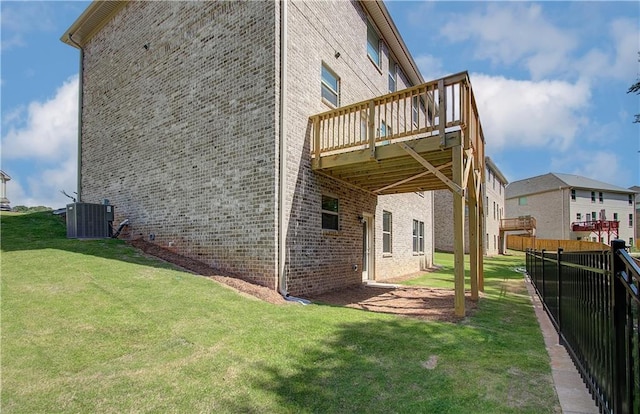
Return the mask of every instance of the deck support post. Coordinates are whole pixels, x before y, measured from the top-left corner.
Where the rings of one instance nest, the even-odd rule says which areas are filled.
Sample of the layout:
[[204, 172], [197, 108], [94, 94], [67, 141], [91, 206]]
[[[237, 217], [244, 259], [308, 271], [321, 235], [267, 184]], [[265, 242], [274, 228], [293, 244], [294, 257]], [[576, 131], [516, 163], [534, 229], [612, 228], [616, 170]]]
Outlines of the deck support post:
[[478, 200], [479, 196], [475, 190], [475, 175], [472, 171], [472, 177], [468, 180], [467, 185], [469, 197], [468, 198], [469, 222], [469, 243], [470, 265], [471, 300], [477, 301], [479, 297], [478, 287], [479, 283], [479, 272], [480, 274], [478, 258], [480, 255], [479, 241], [480, 231], [479, 233]]
[[[464, 192], [452, 192], [453, 196], [453, 219], [454, 229], [453, 233], [454, 245], [454, 284], [455, 294], [454, 301], [455, 315], [459, 317], [465, 316], [465, 282], [464, 278], [465, 274], [464, 265], [464, 207], [465, 201]], [[452, 160], [453, 164], [452, 168], [453, 182], [461, 187], [463, 180], [463, 149], [462, 145], [457, 145], [452, 148]]]

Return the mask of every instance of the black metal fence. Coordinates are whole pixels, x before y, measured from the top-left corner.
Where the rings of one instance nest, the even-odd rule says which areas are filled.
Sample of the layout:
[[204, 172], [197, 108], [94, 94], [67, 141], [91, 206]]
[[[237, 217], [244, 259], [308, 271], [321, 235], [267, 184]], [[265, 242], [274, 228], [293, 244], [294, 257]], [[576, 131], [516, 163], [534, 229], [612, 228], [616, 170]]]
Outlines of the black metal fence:
[[565, 252], [561, 249], [555, 252], [528, 250], [526, 256], [526, 266], [527, 272], [559, 335], [560, 341], [567, 349], [601, 412], [615, 414], [640, 413], [640, 266], [627, 254], [624, 241], [614, 240], [610, 250], [585, 252]]

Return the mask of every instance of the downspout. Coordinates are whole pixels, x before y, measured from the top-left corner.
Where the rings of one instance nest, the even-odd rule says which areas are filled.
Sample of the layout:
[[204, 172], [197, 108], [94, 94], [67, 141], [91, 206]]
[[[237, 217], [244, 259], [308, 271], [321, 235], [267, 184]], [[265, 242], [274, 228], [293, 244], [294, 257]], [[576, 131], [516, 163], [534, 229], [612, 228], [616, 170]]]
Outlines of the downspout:
[[68, 33], [68, 37], [69, 41], [76, 45], [80, 51], [79, 68], [79, 86], [78, 109], [78, 132], [77, 155], [77, 202], [81, 202], [82, 198], [81, 193], [82, 169], [82, 124], [83, 102], [83, 74], [84, 48], [72, 39], [72, 33]]
[[286, 194], [286, 148], [287, 142], [285, 128], [286, 124], [285, 119], [286, 114], [285, 107], [286, 103], [287, 65], [287, 0], [281, 1], [280, 16], [280, 63], [279, 120], [279, 184], [278, 231], [279, 254], [278, 263], [278, 290], [285, 298], [288, 296], [286, 276], [286, 251], [285, 222], [284, 211], [286, 202], [285, 198]]
[[288, 15], [287, 0], [281, 1], [280, 18], [280, 70], [279, 135], [279, 189], [278, 230], [279, 253], [278, 264], [278, 290], [283, 297], [288, 301], [297, 302], [304, 305], [310, 304], [310, 301], [300, 298], [294, 297], [289, 295], [286, 277], [286, 239], [285, 218], [287, 166], [286, 158], [287, 154], [286, 115], [287, 91], [287, 25]]

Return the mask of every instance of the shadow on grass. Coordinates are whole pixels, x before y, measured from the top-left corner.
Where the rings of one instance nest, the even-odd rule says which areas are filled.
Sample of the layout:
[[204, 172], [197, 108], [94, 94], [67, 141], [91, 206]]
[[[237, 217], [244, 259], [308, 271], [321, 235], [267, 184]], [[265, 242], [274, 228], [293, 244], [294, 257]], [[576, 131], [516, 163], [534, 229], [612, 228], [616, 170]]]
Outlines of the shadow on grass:
[[[484, 329], [474, 326], [428, 323], [386, 319], [342, 324], [335, 334], [305, 351], [284, 367], [262, 363], [258, 364], [252, 387], [277, 396], [280, 405], [286, 412], [377, 413], [401, 412], [446, 413], [510, 413], [535, 413], [554, 412], [554, 397], [546, 354], [538, 338], [524, 335], [517, 336], [506, 329]], [[256, 407], [238, 405], [238, 411], [253, 412]]]

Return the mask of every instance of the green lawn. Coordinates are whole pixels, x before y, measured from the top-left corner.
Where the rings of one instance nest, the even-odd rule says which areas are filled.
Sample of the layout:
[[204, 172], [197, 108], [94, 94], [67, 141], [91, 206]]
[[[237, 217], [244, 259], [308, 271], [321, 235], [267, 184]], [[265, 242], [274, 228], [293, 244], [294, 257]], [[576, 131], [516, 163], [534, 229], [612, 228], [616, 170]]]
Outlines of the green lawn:
[[[2, 214], [1, 299], [1, 412], [6, 413], [41, 413], [62, 412], [85, 413], [159, 412], [318, 413], [556, 413], [560, 409], [551, 382], [549, 360], [519, 273], [511, 271], [523, 258], [486, 260], [487, 290], [475, 315], [457, 324], [428, 322], [331, 306], [273, 305], [245, 297], [210, 280], [179, 271], [162, 262], [148, 258], [118, 240], [79, 241], [66, 239], [64, 224], [48, 212], [20, 215]], [[425, 280], [445, 284], [453, 277], [446, 273], [430, 273]], [[445, 264], [446, 256], [437, 255], [436, 261]]]

